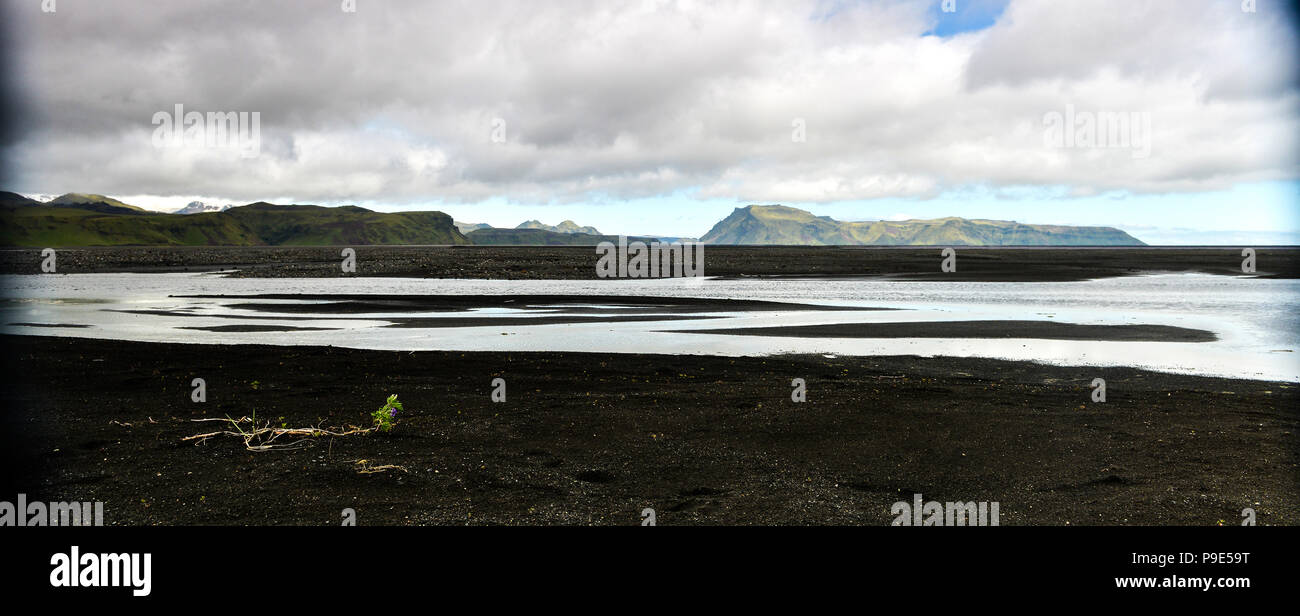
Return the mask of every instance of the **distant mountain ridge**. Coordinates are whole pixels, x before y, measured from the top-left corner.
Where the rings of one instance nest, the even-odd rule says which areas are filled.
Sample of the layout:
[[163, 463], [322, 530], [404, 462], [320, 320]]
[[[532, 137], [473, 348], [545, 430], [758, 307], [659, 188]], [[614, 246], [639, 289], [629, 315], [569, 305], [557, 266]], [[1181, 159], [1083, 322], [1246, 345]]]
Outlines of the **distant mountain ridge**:
[[[591, 245], [618, 239], [567, 220], [553, 227], [532, 219], [513, 229], [495, 228], [482, 223], [460, 223], [437, 211], [380, 213], [356, 206], [279, 205], [261, 202], [240, 206], [212, 206], [196, 201], [172, 213], [153, 212], [99, 194], [67, 193], [43, 203], [19, 194], [0, 191], [0, 246], [201, 245], [396, 245], [408, 244], [563, 245]], [[1098, 246], [1145, 246], [1143, 242], [1115, 228], [1024, 224], [1016, 222], [951, 217], [931, 220], [845, 222], [780, 205], [752, 205], [736, 209], [699, 240], [710, 244], [797, 245]], [[632, 238], [651, 242], [650, 237]]]
[[954, 217], [924, 220], [844, 222], [791, 207], [776, 205], [752, 205], [736, 209], [700, 239], [709, 244], [788, 245], [956, 245], [979, 246], [1145, 246], [1143, 242], [1116, 228], [1024, 224], [1012, 221], [1000, 221]]
[[466, 223], [458, 221], [454, 221], [453, 223], [460, 232], [467, 235], [470, 232], [481, 229], [489, 229], [493, 227], [485, 223]]
[[589, 226], [580, 226], [571, 220], [564, 220], [558, 225], [551, 226], [536, 220], [529, 220], [517, 226], [516, 229], [540, 229], [560, 233], [577, 233], [593, 235], [602, 235], [599, 231], [593, 227]]
[[[499, 228], [488, 228], [472, 231], [465, 236], [475, 245], [517, 245], [572, 246], [594, 246], [604, 242], [618, 243], [619, 236], [579, 233], [567, 233], [552, 231], [546, 229], [524, 228], [507, 229]], [[628, 236], [627, 241], [653, 242], [656, 238]]]
[[219, 212], [231, 209], [231, 205], [220, 206], [207, 204], [199, 201], [194, 201], [181, 208], [170, 213], [174, 214], [187, 215], [202, 213]]

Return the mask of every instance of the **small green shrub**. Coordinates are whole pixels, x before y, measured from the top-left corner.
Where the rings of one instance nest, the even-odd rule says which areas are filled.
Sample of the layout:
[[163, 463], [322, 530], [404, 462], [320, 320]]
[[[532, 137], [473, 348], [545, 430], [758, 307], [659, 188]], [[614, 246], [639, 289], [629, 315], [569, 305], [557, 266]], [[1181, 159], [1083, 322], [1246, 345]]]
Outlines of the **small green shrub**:
[[379, 409], [371, 413], [376, 429], [383, 432], [391, 431], [396, 422], [396, 412], [403, 410], [402, 403], [397, 400], [397, 395], [393, 394], [388, 397], [385, 405]]

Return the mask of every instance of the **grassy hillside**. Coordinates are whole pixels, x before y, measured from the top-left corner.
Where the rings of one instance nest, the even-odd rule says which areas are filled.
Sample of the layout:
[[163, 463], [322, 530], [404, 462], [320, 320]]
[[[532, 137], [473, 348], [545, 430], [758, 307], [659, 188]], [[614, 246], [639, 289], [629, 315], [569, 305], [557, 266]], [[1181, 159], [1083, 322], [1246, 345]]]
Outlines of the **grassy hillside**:
[[162, 214], [143, 215], [123, 214], [107, 214], [70, 207], [40, 206], [0, 210], [0, 245], [42, 247], [132, 245], [258, 245], [264, 243], [252, 232], [235, 221], [227, 219], [191, 220], [198, 217], [181, 217]]
[[189, 215], [188, 218], [228, 217], [253, 230], [264, 243], [272, 245], [371, 245], [394, 244], [465, 244], [467, 240], [454, 227], [451, 217], [441, 212], [415, 212], [381, 213], [354, 206], [326, 207], [311, 205], [276, 205], [261, 202], [221, 212]]
[[335, 208], [307, 205], [277, 205], [259, 203], [219, 212], [183, 216], [159, 213], [129, 211], [108, 203], [101, 203], [107, 209], [85, 208], [82, 203], [66, 202], [62, 205], [41, 204], [10, 193], [0, 193], [0, 245], [41, 247], [74, 246], [176, 245], [337, 245], [464, 244], [468, 241], [455, 229], [449, 216], [440, 212], [407, 212], [387, 214], [352, 206]]
[[1070, 245], [1139, 246], [1144, 244], [1121, 230], [1108, 227], [1082, 227], [1022, 224], [1017, 222], [959, 218], [955, 217], [927, 220], [843, 222], [795, 208], [775, 205], [751, 206], [737, 209], [729, 216], [715, 225], [702, 239], [705, 243], [722, 244], [786, 245], [961, 245], [984, 246], [1062, 246]]
[[48, 205], [67, 207], [73, 207], [107, 213], [133, 213], [154, 213], [143, 208], [125, 203], [116, 199], [102, 195], [79, 193], [67, 193], [49, 201]]

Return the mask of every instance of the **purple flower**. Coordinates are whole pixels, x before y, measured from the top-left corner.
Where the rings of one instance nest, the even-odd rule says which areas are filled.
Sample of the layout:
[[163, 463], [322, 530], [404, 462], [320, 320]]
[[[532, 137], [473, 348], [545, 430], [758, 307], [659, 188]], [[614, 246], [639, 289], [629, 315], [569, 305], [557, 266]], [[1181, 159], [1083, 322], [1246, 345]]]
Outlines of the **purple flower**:
[[396, 409], [390, 408], [388, 411], [391, 419], [395, 417]]

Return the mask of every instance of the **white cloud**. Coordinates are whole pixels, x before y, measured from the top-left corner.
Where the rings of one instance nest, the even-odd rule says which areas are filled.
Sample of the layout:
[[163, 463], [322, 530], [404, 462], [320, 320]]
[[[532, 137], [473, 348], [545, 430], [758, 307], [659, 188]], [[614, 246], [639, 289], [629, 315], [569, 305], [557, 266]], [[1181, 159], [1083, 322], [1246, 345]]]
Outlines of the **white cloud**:
[[[7, 3], [0, 11], [16, 41], [10, 62], [27, 111], [16, 124], [21, 134], [1, 151], [17, 190], [213, 196], [238, 203], [287, 193], [296, 201], [475, 202], [493, 198], [536, 203], [638, 198], [691, 189], [701, 197], [754, 202], [829, 202], [881, 197], [928, 197], [963, 187], [1066, 186], [1074, 194], [1223, 190], [1239, 182], [1297, 178], [1300, 99], [1295, 89], [1296, 37], [1277, 4], [1261, 0], [1256, 14], [1240, 13], [1235, 2], [1103, 0], [1084, 2], [1014, 0], [994, 27], [945, 39], [919, 36], [934, 24], [925, 3], [893, 1], [840, 5], [789, 2], [359, 3], [356, 14], [344, 14], [332, 2], [105, 2], [61, 0], [57, 14], [41, 14], [38, 3]], [[197, 111], [261, 111], [261, 155], [247, 160], [226, 149], [160, 150], [150, 144], [152, 114], [181, 103]], [[1151, 156], [1136, 160], [1128, 150], [1050, 148], [1043, 145], [1043, 114], [1077, 110], [1142, 112], [1151, 115]], [[505, 143], [492, 142], [492, 121], [505, 120]], [[806, 121], [806, 141], [792, 140], [794, 118]]]

